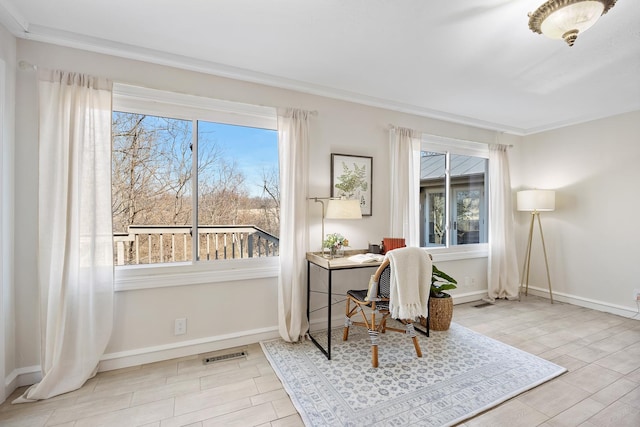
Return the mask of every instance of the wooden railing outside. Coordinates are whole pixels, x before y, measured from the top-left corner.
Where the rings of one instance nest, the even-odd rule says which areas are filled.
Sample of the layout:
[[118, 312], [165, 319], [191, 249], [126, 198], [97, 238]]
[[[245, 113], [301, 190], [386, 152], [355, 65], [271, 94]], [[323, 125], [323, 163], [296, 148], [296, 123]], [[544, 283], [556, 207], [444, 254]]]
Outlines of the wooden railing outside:
[[[128, 227], [128, 233], [114, 233], [115, 256], [114, 265], [155, 264], [188, 261], [192, 260], [192, 226], [167, 226], [133, 225]], [[253, 225], [216, 225], [198, 227], [198, 260], [213, 260], [279, 256], [279, 238]]]

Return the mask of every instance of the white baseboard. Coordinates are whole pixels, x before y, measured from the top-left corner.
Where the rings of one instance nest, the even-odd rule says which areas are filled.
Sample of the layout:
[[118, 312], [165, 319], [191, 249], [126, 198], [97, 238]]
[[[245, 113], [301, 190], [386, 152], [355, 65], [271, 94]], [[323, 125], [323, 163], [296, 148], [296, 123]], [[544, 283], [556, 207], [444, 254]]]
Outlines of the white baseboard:
[[488, 294], [487, 290], [481, 290], [479, 291], [474, 291], [463, 293], [458, 293], [452, 296], [454, 300], [454, 305], [466, 303], [481, 300], [489, 295]]
[[[640, 316], [638, 310], [632, 308], [604, 302], [582, 297], [555, 291], [553, 291], [553, 295], [554, 301], [564, 302], [574, 305], [596, 310], [630, 318], [636, 317], [640, 322]], [[545, 298], [550, 299], [548, 289], [546, 288], [528, 286], [529, 293], [533, 295]]]
[[[158, 346], [143, 348], [121, 352], [104, 354], [99, 361], [98, 372], [106, 371], [151, 363], [224, 349], [252, 344], [263, 340], [279, 338], [278, 328], [275, 326], [257, 330], [243, 331], [242, 333], [208, 337]], [[14, 369], [5, 380], [5, 389], [10, 393], [19, 387], [31, 385], [41, 381], [42, 377], [40, 365]]]
[[270, 339], [274, 339], [279, 337], [278, 326], [246, 331], [239, 333], [208, 337], [151, 347], [142, 348], [121, 352], [104, 354], [99, 363], [98, 372], [106, 371], [157, 362], [165, 360], [210, 352], [223, 349], [247, 345]]
[[38, 382], [42, 379], [42, 374], [40, 364], [32, 366], [14, 369], [5, 379], [5, 389], [10, 393], [17, 388], [34, 384]]

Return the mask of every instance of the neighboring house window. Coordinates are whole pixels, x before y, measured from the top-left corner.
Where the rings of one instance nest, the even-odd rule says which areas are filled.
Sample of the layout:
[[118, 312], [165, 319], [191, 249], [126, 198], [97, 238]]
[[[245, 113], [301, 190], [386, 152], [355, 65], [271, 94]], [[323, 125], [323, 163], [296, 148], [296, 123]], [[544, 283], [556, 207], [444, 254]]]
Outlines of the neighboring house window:
[[191, 264], [196, 261], [214, 261], [264, 258], [278, 256], [279, 215], [277, 118], [273, 109], [119, 85], [114, 91], [112, 183], [112, 206], [116, 265], [168, 265]]
[[425, 135], [423, 139], [420, 163], [420, 247], [449, 247], [463, 245], [486, 243], [488, 226], [487, 221], [487, 190], [488, 150], [486, 145], [459, 141]]

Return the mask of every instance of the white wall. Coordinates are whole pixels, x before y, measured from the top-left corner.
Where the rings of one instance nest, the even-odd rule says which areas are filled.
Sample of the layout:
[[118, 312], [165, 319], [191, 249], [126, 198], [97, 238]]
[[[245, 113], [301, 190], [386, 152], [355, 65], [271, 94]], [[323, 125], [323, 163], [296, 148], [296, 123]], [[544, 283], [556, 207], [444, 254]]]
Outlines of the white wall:
[[[69, 70], [108, 77], [118, 82], [241, 102], [279, 107], [298, 107], [319, 112], [312, 120], [309, 177], [309, 196], [329, 196], [330, 153], [338, 153], [373, 156], [373, 215], [358, 221], [327, 221], [326, 232], [339, 231], [346, 235], [354, 248], [365, 248], [369, 242], [378, 242], [388, 235], [389, 172], [388, 157], [388, 129], [391, 124], [454, 138], [490, 142], [494, 141], [494, 132], [277, 88], [83, 51], [24, 40], [17, 40], [17, 58], [41, 67]], [[269, 279], [117, 292], [114, 331], [101, 369], [107, 369], [252, 341], [260, 337], [277, 335], [276, 278]], [[21, 231], [15, 246], [17, 292], [16, 297], [17, 357], [16, 366], [27, 371], [39, 364], [39, 349], [35, 260], [37, 240], [37, 97], [35, 72], [19, 71], [17, 85], [16, 212], [15, 227]], [[458, 291], [464, 297], [479, 298], [486, 289], [486, 258], [477, 258], [458, 262], [448, 261], [445, 269], [458, 277], [472, 276], [476, 283]], [[311, 249], [320, 248], [320, 212], [319, 205], [309, 202], [310, 227], [309, 234]], [[179, 337], [173, 336], [173, 320], [178, 317], [188, 317], [188, 333]], [[366, 282], [348, 275], [337, 280], [337, 287], [363, 286]], [[334, 310], [340, 315], [345, 308], [339, 303]]]
[[[640, 224], [638, 220], [640, 209], [640, 111], [525, 137], [523, 143], [515, 148], [512, 186], [517, 190], [535, 188], [556, 190], [556, 211], [541, 214], [550, 267], [552, 285], [556, 299], [629, 316], [637, 313], [638, 307], [632, 299], [633, 289], [640, 289], [640, 264], [638, 260], [640, 236]], [[539, 235], [535, 235], [531, 268], [530, 284], [542, 290], [548, 287]], [[519, 240], [518, 247], [521, 261], [525, 247], [530, 214], [522, 212], [516, 214]]]
[[13, 265], [14, 219], [13, 205], [14, 191], [14, 133], [16, 45], [16, 39], [0, 25], [0, 160], [0, 381], [0, 403], [15, 387], [11, 378], [6, 381], [6, 374], [14, 371], [16, 364], [15, 358], [14, 309], [13, 299], [14, 291]]

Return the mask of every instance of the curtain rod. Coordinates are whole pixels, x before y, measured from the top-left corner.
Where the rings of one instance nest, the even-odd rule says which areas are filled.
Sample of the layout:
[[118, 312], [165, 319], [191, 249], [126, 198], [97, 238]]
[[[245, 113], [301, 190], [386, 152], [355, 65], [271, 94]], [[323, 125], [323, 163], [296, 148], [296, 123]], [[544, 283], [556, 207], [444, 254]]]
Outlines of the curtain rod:
[[319, 114], [320, 113], [316, 110], [306, 110], [301, 108], [289, 107], [282, 107], [278, 106], [276, 107], [270, 106], [271, 108], [275, 108], [279, 110], [281, 109], [283, 110], [292, 109], [296, 109], [305, 111], [314, 116], [318, 116]]
[[[37, 66], [29, 62], [24, 60], [20, 60], [18, 63], [18, 66], [20, 70], [29, 71], [35, 71], [37, 70]], [[314, 116], [318, 116], [318, 114], [319, 114], [317, 110], [304, 110], [306, 111], [310, 114]], [[270, 108], [274, 108], [278, 109], [279, 108], [286, 109], [293, 108], [291, 107], [272, 107]]]
[[19, 70], [20, 69], [26, 71], [35, 71], [37, 70], [37, 66], [28, 62], [24, 60], [20, 60], [18, 63]]

